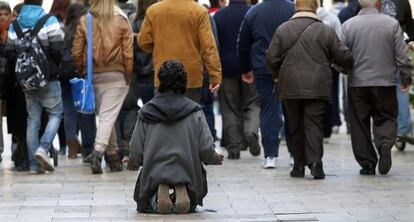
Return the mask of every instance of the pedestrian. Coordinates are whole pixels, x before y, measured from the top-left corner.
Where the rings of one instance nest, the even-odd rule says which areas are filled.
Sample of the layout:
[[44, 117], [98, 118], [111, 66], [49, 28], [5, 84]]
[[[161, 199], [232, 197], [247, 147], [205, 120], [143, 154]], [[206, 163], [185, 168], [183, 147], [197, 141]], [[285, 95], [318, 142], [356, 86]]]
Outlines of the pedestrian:
[[[339, 133], [339, 129], [341, 125], [339, 95], [339, 87], [340, 73], [332, 66], [332, 98], [330, 104], [327, 109], [326, 112], [324, 124], [324, 142], [329, 143], [332, 133], [337, 134]], [[337, 35], [340, 36], [342, 33], [342, 29], [340, 21], [337, 15], [336, 15], [325, 7], [324, 8], [323, 0], [321, 0], [321, 7], [319, 7], [317, 11], [317, 15], [321, 20], [325, 24], [334, 29]]]
[[[158, 89], [159, 95], [156, 96], [140, 110], [130, 147], [131, 148], [130, 159], [128, 163], [128, 169], [135, 170], [142, 166], [135, 188], [134, 199], [137, 203], [137, 211], [142, 212], [158, 212], [164, 214], [175, 212], [181, 214], [195, 212], [197, 205], [203, 205], [203, 199], [207, 194], [207, 184], [206, 173], [202, 164], [220, 165], [223, 160], [223, 156], [217, 154], [214, 149], [214, 142], [208, 127], [204, 114], [200, 105], [185, 97], [187, 82], [187, 74], [182, 64], [176, 61], [169, 60], [162, 64], [158, 74], [160, 82]], [[174, 197], [170, 198], [169, 190], [174, 189]]]
[[268, 68], [266, 61], [266, 53], [274, 33], [279, 26], [290, 19], [295, 12], [294, 5], [291, 1], [279, 0], [266, 0], [250, 9], [245, 18], [241, 26], [238, 41], [238, 52], [239, 62], [245, 81], [252, 82], [254, 78], [260, 104], [260, 121], [261, 139], [264, 150], [264, 168], [269, 169], [275, 168], [279, 153], [279, 133], [282, 128], [282, 105], [279, 99], [275, 95], [274, 90], [275, 84], [272, 78], [271, 72]]
[[119, 6], [128, 17], [129, 18], [136, 10], [136, 8], [134, 4], [130, 3], [128, 3], [128, 0], [118, 0], [118, 4]]
[[[57, 80], [58, 72], [58, 65], [61, 59], [61, 47], [63, 40], [64, 34], [59, 25], [57, 18], [46, 14], [42, 7], [42, 0], [25, 0], [23, 6], [19, 15], [15, 21], [10, 27], [8, 35], [8, 44], [19, 52], [23, 49], [22, 45], [26, 40], [21, 34], [30, 29], [41, 28], [33, 32], [37, 37], [32, 40], [31, 45], [33, 52], [37, 53], [41, 56], [46, 56], [46, 61], [40, 60], [37, 61], [41, 71], [35, 78], [36, 82], [29, 82], [25, 79], [19, 79], [25, 72], [27, 63], [23, 63], [19, 62], [27, 56], [26, 52], [18, 55], [16, 66], [16, 75], [20, 83], [25, 89], [24, 91], [28, 115], [27, 126], [27, 142], [29, 157], [30, 173], [36, 174], [54, 170], [52, 165], [49, 161], [48, 153], [51, 147], [52, 142], [58, 130], [62, 116], [63, 110], [60, 84]], [[49, 117], [45, 131], [39, 141], [39, 132], [41, 121], [42, 110], [46, 111]], [[47, 64], [47, 69], [44, 69], [42, 64]], [[39, 48], [33, 49], [38, 46], [43, 49], [39, 51]], [[38, 86], [32, 88], [32, 83]], [[42, 50], [46, 50], [47, 54]]]
[[[2, 161], [2, 154], [4, 150], [3, 132], [2, 127], [3, 115], [4, 117], [3, 111], [6, 107], [3, 105], [5, 100], [7, 96], [6, 94], [8, 91], [8, 87], [6, 84], [6, 80], [7, 58], [2, 56], [0, 59], [0, 164]], [[4, 2], [0, 2], [0, 44], [4, 45], [7, 43], [8, 29], [10, 25], [11, 21], [11, 15], [12, 11], [8, 3]]]
[[250, 153], [255, 156], [260, 155], [261, 148], [258, 141], [259, 117], [260, 111], [259, 102], [256, 91], [255, 85], [247, 83], [242, 80], [242, 75], [241, 66], [237, 57], [237, 38], [240, 27], [245, 15], [250, 8], [245, 0], [230, 0], [229, 5], [216, 13], [214, 19], [217, 25], [219, 43], [220, 47], [219, 50], [223, 73], [222, 87], [219, 92], [219, 98], [222, 116], [223, 126], [223, 135], [222, 140], [229, 152], [228, 159], [236, 159], [240, 158], [240, 151], [249, 146]]
[[[362, 168], [360, 172], [361, 175], [375, 175], [377, 162], [379, 174], [387, 174], [390, 170], [392, 165], [391, 150], [397, 136], [397, 122], [398, 108], [396, 92], [397, 76], [397, 70], [399, 70], [401, 79], [401, 91], [408, 91], [411, 81], [412, 66], [408, 57], [408, 47], [404, 40], [401, 27], [397, 20], [386, 15], [380, 14], [381, 0], [360, 0], [361, 10], [358, 15], [347, 21], [343, 26], [343, 41], [351, 50], [355, 60], [354, 67], [349, 77], [348, 93], [351, 128], [351, 136], [353, 152], [358, 163]], [[373, 121], [374, 145], [371, 136], [371, 117]], [[377, 153], [376, 148], [379, 155], [379, 162]]]
[[337, 16], [338, 16], [338, 15], [341, 11], [342, 9], [346, 8], [347, 5], [346, 5], [344, 0], [333, 0], [332, 2], [332, 6], [330, 10], [330, 12]]
[[[411, 8], [410, 4], [408, 0], [383, 0], [382, 3], [381, 13], [388, 15], [398, 20], [401, 26], [403, 33], [407, 35], [406, 43], [414, 40], [414, 22], [412, 17]], [[400, 88], [401, 80], [397, 74], [397, 86], [398, 112], [398, 116], [397, 120], [398, 126], [398, 139], [404, 141], [413, 139], [412, 130], [412, 124], [410, 108], [410, 97], [409, 92], [401, 92]]]
[[[69, 149], [68, 156], [70, 158], [77, 158], [78, 151], [82, 151], [83, 162], [86, 163], [90, 162], [93, 149], [94, 141], [96, 134], [96, 119], [94, 114], [87, 114], [77, 113], [72, 97], [71, 86], [69, 80], [80, 76], [76, 69], [73, 59], [71, 51], [76, 30], [80, 17], [86, 14], [86, 8], [83, 4], [75, 3], [68, 8], [64, 26], [65, 37], [63, 46], [62, 61], [60, 65], [60, 78], [62, 89], [62, 95], [64, 111], [64, 120], [65, 132], [67, 140], [66, 143]], [[82, 144], [82, 150], [78, 137], [79, 128], [81, 132]]]
[[277, 83], [277, 91], [286, 108], [292, 142], [292, 149], [294, 160], [294, 166], [290, 177], [304, 177], [305, 171], [305, 166], [308, 166], [314, 179], [325, 179], [322, 160], [323, 154], [323, 121], [326, 110], [332, 97], [332, 77], [331, 64], [335, 64], [343, 70], [352, 70], [353, 60], [349, 49], [342, 44], [334, 29], [324, 24], [316, 15], [316, 11], [319, 5], [319, 0], [297, 0], [295, 3], [296, 13], [291, 20], [285, 23], [278, 28], [274, 36], [267, 53], [267, 61]]
[[[105, 152], [107, 157], [107, 162], [112, 172], [122, 171], [122, 167], [120, 161], [116, 136], [115, 123], [128, 92], [131, 81], [133, 65], [133, 41], [132, 30], [127, 17], [117, 5], [115, 0], [100, 0], [91, 2], [90, 12], [93, 17], [93, 80], [96, 104], [96, 111], [99, 121], [96, 135], [91, 167], [93, 174], [103, 174], [101, 166], [102, 158]], [[87, 16], [82, 16], [78, 25], [73, 43], [72, 52], [74, 62], [80, 73], [85, 73], [86, 65], [84, 60], [87, 56], [86, 46], [87, 38]]]
[[[153, 54], [154, 69], [156, 72], [164, 61], [171, 59], [176, 59], [183, 63], [188, 73], [188, 82], [186, 96], [199, 103], [201, 98], [201, 90], [203, 83], [203, 66], [205, 66], [209, 74], [209, 91], [216, 92], [219, 90], [221, 82], [221, 66], [211, 27], [209, 15], [206, 9], [193, 0], [163, 0], [148, 9], [138, 37], [138, 43], [141, 49]], [[159, 80], [155, 72], [155, 87], [159, 87]]]

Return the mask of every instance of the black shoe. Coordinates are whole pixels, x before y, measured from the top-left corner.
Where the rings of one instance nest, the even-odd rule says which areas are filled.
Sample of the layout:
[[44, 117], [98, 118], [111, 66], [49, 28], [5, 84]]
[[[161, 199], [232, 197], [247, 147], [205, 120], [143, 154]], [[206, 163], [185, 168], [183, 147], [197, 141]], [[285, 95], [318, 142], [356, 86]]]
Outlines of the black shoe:
[[375, 165], [370, 163], [370, 164], [367, 165], [360, 170], [360, 175], [370, 176], [374, 176], [376, 173], [375, 169]]
[[117, 153], [111, 155], [107, 155], [107, 162], [109, 166], [111, 172], [119, 172], [123, 170], [123, 168], [120, 161], [119, 154]]
[[103, 154], [101, 152], [94, 150], [92, 154], [92, 156], [91, 169], [93, 174], [102, 174], [103, 172], [102, 167], [101, 169], [101, 165]]
[[379, 152], [380, 156], [378, 166], [379, 173], [383, 175], [388, 174], [389, 170], [390, 171], [392, 164], [391, 152], [391, 148], [389, 145], [385, 144], [380, 148]]
[[85, 154], [82, 158], [82, 162], [85, 163], [92, 163], [92, 154]]
[[316, 164], [314, 163], [309, 166], [309, 167], [311, 171], [311, 174], [314, 178], [316, 180], [324, 179], [325, 178], [325, 174], [323, 170], [323, 166], [322, 163]]
[[236, 160], [240, 159], [240, 152], [238, 151], [228, 151], [228, 159], [232, 160]]
[[301, 166], [294, 166], [291, 172], [290, 171], [290, 176], [296, 178], [303, 178], [305, 175], [305, 168]]
[[247, 133], [246, 136], [246, 140], [249, 147], [249, 152], [250, 150], [251, 155], [255, 156], [259, 156], [261, 151], [261, 148], [259, 143], [258, 138], [254, 133]]

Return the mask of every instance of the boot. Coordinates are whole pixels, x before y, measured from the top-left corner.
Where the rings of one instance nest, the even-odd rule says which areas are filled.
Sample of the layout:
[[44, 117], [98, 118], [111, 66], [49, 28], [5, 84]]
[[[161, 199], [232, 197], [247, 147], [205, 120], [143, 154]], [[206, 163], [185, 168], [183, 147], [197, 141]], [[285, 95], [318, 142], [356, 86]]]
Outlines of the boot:
[[68, 147], [68, 157], [69, 159], [73, 159], [77, 158], [77, 154], [79, 149], [80, 149], [80, 144], [78, 140], [76, 139], [72, 140], [67, 140], [66, 143]]
[[170, 187], [169, 186], [164, 184], [160, 184], [158, 187], [157, 198], [158, 199], [157, 206], [158, 212], [161, 214], [167, 214], [171, 213], [172, 206], [172, 202], [170, 198], [169, 191]]
[[305, 168], [302, 166], [297, 166], [295, 165], [290, 173], [290, 176], [296, 178], [303, 178], [305, 175]]
[[102, 174], [103, 172], [101, 166], [102, 159], [103, 153], [102, 153], [98, 151], [94, 150], [92, 154], [92, 158], [91, 169], [93, 174]]
[[322, 163], [311, 163], [309, 167], [311, 171], [311, 175], [314, 176], [315, 181], [316, 180], [320, 180], [325, 178], [325, 174], [323, 170], [323, 166]]
[[111, 172], [119, 172], [123, 170], [123, 168], [120, 162], [119, 154], [118, 153], [114, 153], [116, 154], [107, 155], [108, 164]]
[[185, 214], [189, 213], [190, 207], [190, 200], [188, 195], [186, 186], [182, 184], [183, 185], [176, 185], [175, 188], [176, 197], [176, 201], [175, 206], [176, 204], [176, 210], [178, 214]]

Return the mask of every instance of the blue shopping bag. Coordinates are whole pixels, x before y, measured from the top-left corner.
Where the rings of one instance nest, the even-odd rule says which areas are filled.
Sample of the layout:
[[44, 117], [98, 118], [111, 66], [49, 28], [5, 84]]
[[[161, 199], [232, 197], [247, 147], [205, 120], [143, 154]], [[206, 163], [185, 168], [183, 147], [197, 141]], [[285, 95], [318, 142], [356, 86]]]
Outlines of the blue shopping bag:
[[87, 15], [87, 79], [75, 78], [70, 80], [72, 95], [75, 107], [78, 113], [91, 114], [95, 112], [95, 98], [93, 86], [92, 81], [92, 55], [93, 51], [92, 46], [92, 38], [93, 40], [92, 33], [92, 16], [89, 12]]

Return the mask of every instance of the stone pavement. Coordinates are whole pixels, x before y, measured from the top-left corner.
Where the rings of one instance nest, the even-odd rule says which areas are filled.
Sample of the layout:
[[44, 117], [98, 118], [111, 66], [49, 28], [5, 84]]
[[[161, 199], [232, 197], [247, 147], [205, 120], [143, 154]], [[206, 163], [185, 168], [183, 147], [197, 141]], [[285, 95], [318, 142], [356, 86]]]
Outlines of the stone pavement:
[[281, 156], [276, 170], [261, 170], [262, 160], [244, 153], [240, 161], [225, 161], [224, 166], [207, 166], [209, 187], [209, 193], [205, 200], [205, 206], [200, 208], [198, 214], [165, 216], [140, 214], [135, 211], [136, 205], [132, 198], [137, 172], [105, 173], [101, 175], [91, 175], [89, 167], [82, 165], [80, 160], [69, 160], [64, 157], [60, 157], [60, 164], [56, 171], [48, 175], [28, 175], [28, 173], [13, 171], [8, 150], [4, 156], [5, 161], [0, 166], [0, 222], [19, 221], [152, 221], [180, 221], [187, 222], [208, 221], [212, 222], [221, 221], [267, 222], [278, 221], [342, 221], [346, 222], [357, 221], [414, 221], [414, 146], [408, 146], [405, 152], [393, 152], [394, 166], [389, 176], [363, 177], [358, 175], [359, 168], [353, 158], [349, 138], [345, 135], [335, 135], [330, 144], [325, 147], [325, 169], [328, 175], [324, 181], [315, 181], [308, 175], [306, 179], [294, 179], [289, 177], [288, 155], [285, 146], [281, 146]]

